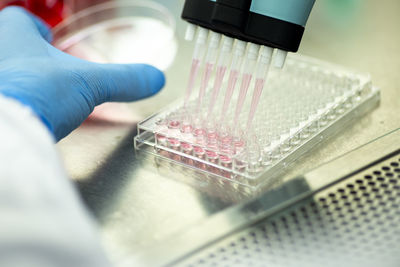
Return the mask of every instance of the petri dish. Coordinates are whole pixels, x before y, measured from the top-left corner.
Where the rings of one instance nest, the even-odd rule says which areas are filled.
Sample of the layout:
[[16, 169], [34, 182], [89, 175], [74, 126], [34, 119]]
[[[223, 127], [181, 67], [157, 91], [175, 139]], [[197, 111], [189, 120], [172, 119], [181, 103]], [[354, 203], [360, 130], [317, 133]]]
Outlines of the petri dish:
[[143, 1], [127, 0], [125, 1], [112, 1], [97, 5], [92, 6], [72, 15], [52, 29], [54, 38], [53, 45], [63, 51], [77, 57], [94, 62], [103, 63], [145, 63], [153, 65], [164, 70], [173, 62], [177, 51], [177, 43], [175, 37], [175, 21], [171, 13], [163, 6], [152, 1]]

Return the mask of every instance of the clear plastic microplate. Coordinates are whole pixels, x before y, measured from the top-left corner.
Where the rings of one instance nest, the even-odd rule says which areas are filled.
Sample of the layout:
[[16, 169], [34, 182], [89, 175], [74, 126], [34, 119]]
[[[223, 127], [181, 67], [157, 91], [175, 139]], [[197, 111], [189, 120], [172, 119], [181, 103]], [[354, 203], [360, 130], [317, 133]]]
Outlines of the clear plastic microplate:
[[[195, 108], [195, 99], [190, 107], [184, 107], [182, 99], [138, 124], [138, 134], [135, 138], [135, 148], [180, 165], [208, 174], [216, 179], [227, 179], [240, 184], [252, 187], [264, 185], [280, 174], [286, 167], [321, 141], [331, 137], [346, 126], [378, 105], [380, 98], [379, 89], [373, 87], [369, 76], [353, 72], [341, 67], [299, 55], [290, 55], [283, 70], [271, 69], [254, 119], [249, 130], [245, 128], [250, 107], [251, 97], [247, 97], [238, 122], [232, 126], [233, 108], [227, 113], [204, 118], [207, 110]], [[218, 101], [214, 110], [221, 110], [222, 102]], [[236, 94], [232, 103], [236, 103]], [[191, 131], [186, 130], [189, 126]]]

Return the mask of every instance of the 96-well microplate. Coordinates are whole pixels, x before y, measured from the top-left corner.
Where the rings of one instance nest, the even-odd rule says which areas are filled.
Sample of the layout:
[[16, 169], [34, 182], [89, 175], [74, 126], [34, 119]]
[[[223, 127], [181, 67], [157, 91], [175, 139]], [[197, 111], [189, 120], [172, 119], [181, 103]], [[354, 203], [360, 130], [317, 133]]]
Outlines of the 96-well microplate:
[[[292, 55], [288, 58], [285, 68], [281, 70], [270, 70], [251, 129], [245, 129], [250, 105], [250, 96], [246, 100], [240, 118], [233, 126], [232, 123], [234, 115], [232, 109], [226, 114], [218, 114], [213, 118], [203, 118], [207, 112], [205, 108], [199, 110], [194, 101], [184, 108], [182, 100], [146, 119], [138, 124], [138, 134], [135, 138], [135, 148], [137, 149], [205, 173], [212, 174], [216, 179], [221, 178], [252, 187], [256, 187], [269, 182], [280, 174], [286, 167], [321, 141], [330, 137], [345, 127], [349, 122], [358, 118], [378, 105], [380, 98], [379, 89], [373, 87], [369, 76], [355, 73], [341, 67], [299, 55]], [[218, 101], [214, 110], [221, 110], [222, 101]], [[236, 103], [238, 95], [234, 95], [233, 103]]]

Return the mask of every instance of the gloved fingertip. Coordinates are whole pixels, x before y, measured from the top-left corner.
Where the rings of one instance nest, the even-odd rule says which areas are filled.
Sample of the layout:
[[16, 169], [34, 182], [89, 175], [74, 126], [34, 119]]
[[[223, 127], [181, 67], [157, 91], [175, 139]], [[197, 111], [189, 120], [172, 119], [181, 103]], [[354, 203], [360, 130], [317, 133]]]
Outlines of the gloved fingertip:
[[15, 12], [19, 13], [21, 12], [25, 12], [25, 9], [23, 7], [11, 5], [12, 6], [8, 6], [1, 10], [2, 13], [12, 12], [10, 13]]
[[154, 95], [160, 91], [165, 84], [165, 77], [162, 71], [150, 65], [144, 64], [103, 64], [91, 63], [96, 71], [91, 71], [83, 75], [89, 85], [97, 89], [94, 100], [95, 104], [100, 104], [106, 101], [117, 102], [126, 102], [140, 100]]
[[153, 66], [145, 64], [142, 64], [141, 66], [144, 74], [148, 80], [149, 84], [149, 89], [152, 95], [156, 94], [157, 93], [164, 87], [166, 80], [165, 76], [163, 72], [157, 68]]

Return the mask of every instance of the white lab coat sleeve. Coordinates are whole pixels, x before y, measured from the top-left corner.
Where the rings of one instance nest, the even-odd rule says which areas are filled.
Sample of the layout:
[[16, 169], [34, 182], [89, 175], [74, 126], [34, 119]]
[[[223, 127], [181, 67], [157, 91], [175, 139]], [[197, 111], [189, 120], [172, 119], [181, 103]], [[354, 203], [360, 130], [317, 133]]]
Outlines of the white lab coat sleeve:
[[31, 110], [14, 100], [0, 95], [0, 266], [9, 267], [22, 267], [73, 266], [98, 267], [110, 265], [101, 246], [98, 232], [94, 221], [85, 209], [73, 184], [68, 178], [63, 168], [52, 137], [41, 121], [33, 114]]

